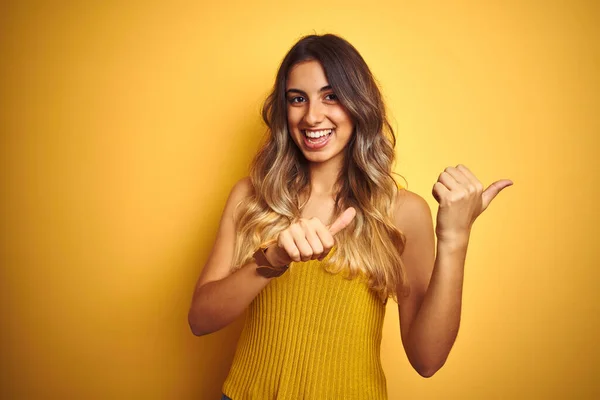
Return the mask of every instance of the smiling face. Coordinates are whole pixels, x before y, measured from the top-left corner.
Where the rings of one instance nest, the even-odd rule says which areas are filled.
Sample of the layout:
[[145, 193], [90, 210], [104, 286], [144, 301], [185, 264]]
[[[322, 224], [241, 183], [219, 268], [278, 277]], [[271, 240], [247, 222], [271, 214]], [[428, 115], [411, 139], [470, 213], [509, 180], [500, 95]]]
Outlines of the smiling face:
[[354, 124], [348, 112], [341, 104], [329, 84], [320, 62], [313, 60], [297, 63], [290, 71], [286, 84], [287, 114], [288, 127], [293, 140], [309, 162], [323, 162], [333, 160], [341, 163], [344, 155], [343, 151], [350, 140], [354, 130]]

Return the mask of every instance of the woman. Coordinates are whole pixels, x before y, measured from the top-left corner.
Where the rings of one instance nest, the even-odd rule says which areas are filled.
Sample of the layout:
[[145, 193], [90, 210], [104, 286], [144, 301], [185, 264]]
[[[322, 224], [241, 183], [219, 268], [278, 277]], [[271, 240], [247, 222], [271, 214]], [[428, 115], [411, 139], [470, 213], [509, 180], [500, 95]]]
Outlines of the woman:
[[402, 340], [409, 362], [419, 374], [429, 378], [445, 363], [459, 329], [464, 263], [472, 224], [501, 190], [513, 183], [509, 180], [499, 180], [486, 189], [464, 165], [444, 169], [433, 188], [433, 195], [440, 205], [437, 217], [437, 257], [434, 250], [434, 228], [429, 207], [421, 196], [399, 187], [392, 176], [395, 136], [386, 118], [382, 96], [367, 65], [354, 47], [337, 35], [305, 36], [292, 47], [280, 66], [273, 89], [262, 110], [270, 134], [252, 163], [250, 176], [239, 181], [230, 191], [214, 246], [196, 286], [188, 319], [194, 335], [202, 335], [217, 331], [233, 321], [249, 306], [249, 311], [229, 375], [223, 386], [224, 399], [387, 399], [386, 383], [379, 355], [385, 304], [390, 296], [398, 302]]

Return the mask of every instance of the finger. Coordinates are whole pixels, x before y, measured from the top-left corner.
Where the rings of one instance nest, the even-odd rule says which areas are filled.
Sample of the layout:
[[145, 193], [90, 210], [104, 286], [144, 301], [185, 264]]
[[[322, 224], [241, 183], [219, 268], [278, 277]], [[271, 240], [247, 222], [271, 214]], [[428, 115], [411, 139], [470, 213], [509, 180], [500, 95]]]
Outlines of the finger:
[[311, 259], [316, 259], [320, 257], [323, 252], [323, 246], [316, 232], [315, 226], [313, 226], [314, 222], [310, 222], [305, 220], [301, 220], [301, 225], [304, 230], [306, 240], [312, 249], [312, 255]]
[[284, 249], [290, 259], [297, 262], [301, 262], [300, 252], [296, 245], [290, 232], [287, 228], [279, 234], [279, 239], [278, 244], [280, 248]]
[[312, 248], [306, 239], [304, 229], [300, 225], [296, 223], [291, 225], [289, 229], [293, 237], [295, 243], [300, 252], [300, 257], [302, 261], [307, 261], [311, 259], [313, 255], [313, 251]]
[[331, 225], [329, 225], [328, 229], [333, 236], [349, 225], [355, 216], [357, 211], [352, 207], [348, 207]]
[[458, 189], [461, 185], [459, 183], [449, 172], [445, 171], [444, 171], [439, 175], [438, 179], [438, 183], [440, 183], [445, 186], [448, 190]]
[[466, 185], [470, 184], [470, 182], [468, 178], [458, 169], [454, 167], [448, 167], [443, 171], [450, 175], [453, 179], [461, 185]]
[[502, 190], [509, 186], [513, 185], [512, 181], [507, 179], [503, 179], [493, 183], [483, 192], [482, 197], [482, 205], [484, 211], [488, 207], [490, 203], [498, 194]]
[[433, 187], [432, 194], [436, 201], [440, 204], [442, 203], [442, 199], [449, 194], [449, 189], [440, 182], [436, 182]]
[[456, 165], [456, 169], [460, 171], [469, 181], [472, 184], [479, 190], [483, 191], [483, 186], [481, 183], [473, 173], [465, 166], [461, 164]]
[[320, 241], [323, 246], [323, 250], [321, 256], [317, 259], [321, 260], [325, 258], [328, 254], [335, 244], [335, 241], [331, 233], [326, 226], [321, 223], [315, 227], [316, 234], [318, 235]]

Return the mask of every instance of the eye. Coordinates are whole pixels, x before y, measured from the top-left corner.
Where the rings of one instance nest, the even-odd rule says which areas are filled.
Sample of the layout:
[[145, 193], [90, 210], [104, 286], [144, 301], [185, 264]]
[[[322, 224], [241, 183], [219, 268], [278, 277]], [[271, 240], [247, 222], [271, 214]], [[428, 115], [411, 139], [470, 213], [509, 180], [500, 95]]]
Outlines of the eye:
[[337, 95], [333, 94], [335, 93], [331, 93], [327, 95], [326, 94], [325, 99], [328, 100], [333, 101], [337, 101], [338, 99]]
[[295, 104], [300, 103], [305, 101], [304, 97], [300, 96], [294, 96], [296, 97], [292, 97], [288, 98], [288, 102], [292, 104]]

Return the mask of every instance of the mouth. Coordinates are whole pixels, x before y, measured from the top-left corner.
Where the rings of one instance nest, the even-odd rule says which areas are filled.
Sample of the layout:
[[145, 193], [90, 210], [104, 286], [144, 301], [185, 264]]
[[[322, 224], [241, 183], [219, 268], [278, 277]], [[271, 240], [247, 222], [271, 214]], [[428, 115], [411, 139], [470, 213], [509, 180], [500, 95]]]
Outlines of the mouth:
[[304, 138], [304, 142], [307, 147], [312, 150], [317, 150], [322, 148], [326, 146], [336, 129], [321, 129], [319, 130], [302, 130]]
[[335, 129], [323, 129], [319, 130], [300, 130], [303, 134], [305, 143], [309, 148], [314, 149], [319, 149], [325, 146], [329, 141], [332, 135], [335, 131]]

